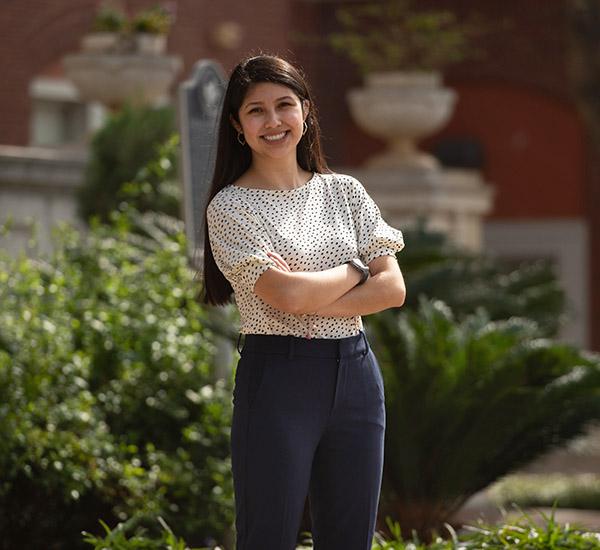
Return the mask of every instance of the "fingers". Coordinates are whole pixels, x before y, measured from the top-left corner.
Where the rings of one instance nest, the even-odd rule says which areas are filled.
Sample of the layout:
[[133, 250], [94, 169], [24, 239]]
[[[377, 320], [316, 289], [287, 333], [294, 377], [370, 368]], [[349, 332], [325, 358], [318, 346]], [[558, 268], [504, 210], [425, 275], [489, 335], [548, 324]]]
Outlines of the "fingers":
[[274, 252], [271, 252], [267, 251], [267, 255], [274, 260], [280, 270], [287, 271], [291, 272], [291, 270], [287, 263], [280, 255]]

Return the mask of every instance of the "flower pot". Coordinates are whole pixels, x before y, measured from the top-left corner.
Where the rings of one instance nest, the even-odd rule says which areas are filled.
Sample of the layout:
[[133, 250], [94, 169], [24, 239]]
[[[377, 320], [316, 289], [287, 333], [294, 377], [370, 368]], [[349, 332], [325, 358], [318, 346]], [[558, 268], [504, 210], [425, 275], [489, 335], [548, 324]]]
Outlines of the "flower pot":
[[399, 71], [367, 74], [366, 87], [349, 90], [347, 97], [352, 117], [359, 127], [369, 134], [387, 140], [390, 148], [385, 152], [368, 160], [368, 166], [391, 168], [400, 167], [436, 168], [438, 164], [434, 157], [417, 149], [416, 141], [433, 133], [445, 125], [451, 116], [456, 99], [456, 92], [443, 86], [440, 72], [404, 72]]
[[104, 53], [116, 50], [119, 44], [120, 35], [116, 32], [92, 32], [94, 33], [89, 33], [83, 36], [81, 40], [81, 47], [83, 51], [88, 52]]
[[166, 50], [166, 35], [160, 34], [147, 33], [136, 33], [135, 35], [136, 49], [138, 53], [148, 55], [162, 55]]

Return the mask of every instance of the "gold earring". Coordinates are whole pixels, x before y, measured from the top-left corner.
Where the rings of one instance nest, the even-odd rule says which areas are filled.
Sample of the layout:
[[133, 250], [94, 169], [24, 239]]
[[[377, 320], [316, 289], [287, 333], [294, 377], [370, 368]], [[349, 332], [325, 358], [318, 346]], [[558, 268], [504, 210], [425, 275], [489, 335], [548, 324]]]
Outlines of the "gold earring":
[[302, 135], [305, 135], [308, 129], [308, 126], [306, 121], [304, 121], [303, 124], [303, 130]]
[[246, 141], [244, 137], [242, 132], [238, 132], [237, 136], [237, 140], [240, 144], [240, 145], [244, 146], [246, 145]]

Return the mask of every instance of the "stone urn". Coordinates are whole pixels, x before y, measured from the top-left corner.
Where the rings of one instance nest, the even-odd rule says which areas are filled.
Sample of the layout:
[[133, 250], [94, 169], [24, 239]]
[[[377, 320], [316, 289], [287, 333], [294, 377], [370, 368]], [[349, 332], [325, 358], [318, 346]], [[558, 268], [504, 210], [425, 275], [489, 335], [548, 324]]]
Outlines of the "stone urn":
[[114, 109], [128, 101], [138, 104], [154, 104], [165, 96], [182, 66], [180, 57], [157, 54], [97, 52], [83, 51], [84, 52], [64, 56], [63, 62], [67, 76], [73, 81], [83, 99], [87, 101], [98, 101]]
[[388, 150], [368, 160], [367, 166], [382, 168], [391, 168], [404, 167], [433, 169], [438, 167], [437, 160], [432, 156], [417, 149], [416, 142], [443, 127], [447, 122], [452, 114], [456, 99], [456, 91], [443, 87], [441, 74], [437, 72], [411, 72], [394, 71], [370, 73], [366, 78], [366, 85], [361, 88], [349, 90], [347, 97], [352, 117], [359, 127], [369, 134], [388, 141]]

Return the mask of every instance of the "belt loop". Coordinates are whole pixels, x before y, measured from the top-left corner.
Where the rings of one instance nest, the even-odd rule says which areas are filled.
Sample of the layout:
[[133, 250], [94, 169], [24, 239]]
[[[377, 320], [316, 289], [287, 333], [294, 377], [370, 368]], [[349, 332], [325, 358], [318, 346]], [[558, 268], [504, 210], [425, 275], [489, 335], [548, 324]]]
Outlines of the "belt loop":
[[[237, 349], [240, 354], [241, 355], [243, 348], [241, 350], [239, 346], [240, 345], [240, 341], [242, 336], [242, 333], [239, 333], [239, 334], [236, 346]], [[245, 342], [245, 337], [244, 339], [244, 344]]]
[[288, 359], [292, 360], [294, 353], [294, 337], [293, 335], [289, 335], [288, 348]]
[[363, 352], [363, 356], [365, 356], [368, 354], [369, 348], [369, 347], [366, 335], [364, 331], [365, 330], [361, 330], [361, 334], [364, 341], [365, 347], [364, 351]]

